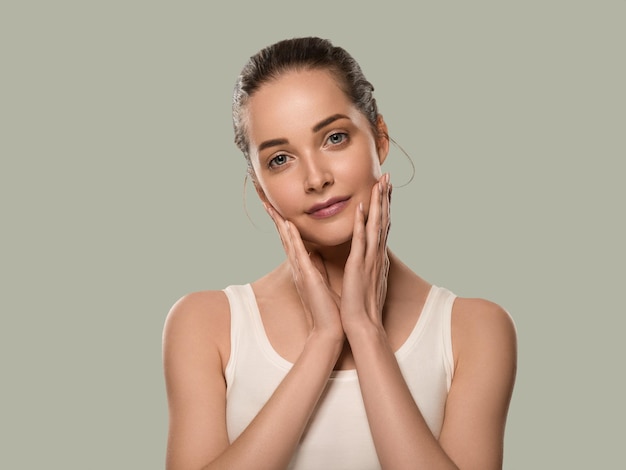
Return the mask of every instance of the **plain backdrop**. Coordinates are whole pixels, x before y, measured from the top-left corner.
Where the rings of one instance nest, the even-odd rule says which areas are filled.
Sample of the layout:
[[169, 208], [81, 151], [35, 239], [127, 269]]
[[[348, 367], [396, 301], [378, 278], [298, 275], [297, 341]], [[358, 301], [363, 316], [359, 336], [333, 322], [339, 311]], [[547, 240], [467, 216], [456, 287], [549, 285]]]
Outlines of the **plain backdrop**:
[[394, 139], [411, 155], [417, 169], [413, 183], [400, 188], [410, 175], [410, 163], [394, 148], [385, 166], [395, 184], [390, 245], [418, 274], [463, 296], [485, 297], [501, 304], [515, 319], [519, 337], [519, 371], [506, 429], [505, 469], [615, 468], [622, 459], [624, 410], [623, 317], [626, 124], [626, 2], [565, 0], [412, 2], [186, 2], [130, 1], [4, 1], [0, 7], [0, 277], [1, 301], [0, 340], [0, 468], [163, 469], [168, 414], [161, 363], [161, 332], [169, 307], [185, 293], [252, 281], [283, 260], [280, 244], [250, 185], [246, 188], [249, 219], [243, 207], [245, 162], [233, 144], [230, 110], [233, 82], [247, 58], [262, 47], [283, 38], [308, 35], [327, 37], [353, 54], [376, 87], [376, 98]]

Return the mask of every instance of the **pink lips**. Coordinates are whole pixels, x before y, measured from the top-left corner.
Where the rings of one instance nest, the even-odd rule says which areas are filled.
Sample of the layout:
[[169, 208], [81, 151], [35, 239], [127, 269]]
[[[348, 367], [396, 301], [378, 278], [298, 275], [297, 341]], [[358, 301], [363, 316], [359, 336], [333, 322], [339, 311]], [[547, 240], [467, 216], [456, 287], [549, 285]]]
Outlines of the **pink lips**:
[[307, 210], [306, 213], [317, 219], [327, 218], [332, 216], [338, 213], [344, 209], [348, 205], [349, 198], [343, 197], [339, 197], [335, 198], [332, 198], [322, 203], [314, 205]]

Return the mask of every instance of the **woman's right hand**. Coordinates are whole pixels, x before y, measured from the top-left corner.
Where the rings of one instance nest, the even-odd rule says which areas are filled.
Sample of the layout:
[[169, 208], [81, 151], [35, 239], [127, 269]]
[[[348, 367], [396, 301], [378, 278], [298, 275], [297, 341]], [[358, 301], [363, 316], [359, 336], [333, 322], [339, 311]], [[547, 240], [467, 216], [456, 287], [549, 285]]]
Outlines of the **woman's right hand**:
[[[318, 257], [307, 253], [298, 231], [293, 224], [287, 222], [273, 210], [267, 209], [277, 226], [293, 275], [293, 281], [301, 299], [310, 333], [299, 355], [290, 368], [280, 380], [268, 379], [277, 385], [268, 400], [258, 406], [258, 412], [236, 439], [229, 439], [227, 427], [227, 384], [224, 377], [224, 352], [228, 354], [233, 312], [227, 295], [220, 291], [198, 293], [178, 302], [169, 315], [164, 338], [164, 363], [170, 411], [170, 429], [168, 437], [167, 468], [172, 470], [193, 468], [214, 469], [287, 468], [319, 400], [327, 386], [329, 378], [345, 343], [338, 307], [328, 286], [324, 270], [319, 270]], [[277, 427], [281, 430], [280, 438], [275, 437]]]
[[316, 252], [307, 252], [299, 232], [295, 225], [285, 219], [272, 207], [265, 203], [265, 208], [277, 227], [283, 247], [286, 253], [291, 269], [294, 283], [301, 300], [306, 317], [310, 333], [328, 334], [331, 338], [344, 339], [344, 334], [339, 311], [340, 297], [332, 291], [328, 283], [327, 274], [322, 260]]

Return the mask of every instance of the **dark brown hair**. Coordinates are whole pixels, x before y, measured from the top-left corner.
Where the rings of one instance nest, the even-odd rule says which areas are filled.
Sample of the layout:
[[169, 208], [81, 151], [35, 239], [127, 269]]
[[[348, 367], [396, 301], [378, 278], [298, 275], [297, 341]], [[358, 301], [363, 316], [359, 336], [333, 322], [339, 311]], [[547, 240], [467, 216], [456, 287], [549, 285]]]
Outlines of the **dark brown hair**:
[[373, 93], [374, 87], [365, 77], [359, 65], [347, 51], [340, 47], [335, 46], [328, 40], [315, 37], [304, 37], [284, 40], [280, 41], [261, 50], [250, 58], [237, 79], [233, 97], [233, 124], [236, 144], [245, 156], [250, 171], [252, 170], [249, 152], [249, 142], [246, 125], [246, 105], [250, 97], [264, 84], [278, 78], [285, 72], [297, 70], [318, 69], [327, 70], [335, 76], [340, 87], [355, 106], [368, 120], [375, 134], [379, 115]]

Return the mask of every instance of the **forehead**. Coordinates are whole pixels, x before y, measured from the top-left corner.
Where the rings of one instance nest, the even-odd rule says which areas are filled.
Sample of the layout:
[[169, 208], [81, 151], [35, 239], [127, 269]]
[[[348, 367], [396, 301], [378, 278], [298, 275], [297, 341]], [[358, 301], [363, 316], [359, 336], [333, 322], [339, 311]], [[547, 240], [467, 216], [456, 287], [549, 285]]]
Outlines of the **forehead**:
[[348, 115], [352, 120], [359, 120], [360, 114], [343, 91], [334, 77], [330, 72], [323, 70], [289, 71], [276, 79], [262, 85], [250, 99], [248, 105], [248, 131], [252, 147], [264, 139], [282, 137], [289, 138], [289, 134], [299, 133], [305, 130], [311, 131], [311, 127], [327, 117], [339, 113]]

